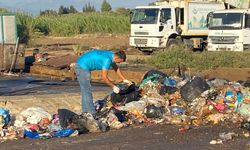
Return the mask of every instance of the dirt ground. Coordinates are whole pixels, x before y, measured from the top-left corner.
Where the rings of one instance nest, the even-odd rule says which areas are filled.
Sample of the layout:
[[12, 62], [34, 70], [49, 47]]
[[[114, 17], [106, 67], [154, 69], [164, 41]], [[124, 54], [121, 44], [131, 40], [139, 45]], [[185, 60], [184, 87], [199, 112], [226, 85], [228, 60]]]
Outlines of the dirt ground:
[[[135, 60], [139, 60], [146, 59], [152, 56], [141, 55], [143, 53], [135, 49], [129, 47], [129, 35], [125, 34], [116, 35], [108, 34], [88, 34], [84, 35], [81, 35], [73, 37], [44, 37], [32, 40], [30, 46], [31, 47], [26, 48], [26, 56], [28, 57], [32, 56], [32, 53], [35, 48], [37, 48], [43, 53], [48, 53], [49, 60], [43, 64], [50, 64], [45, 66], [38, 65], [34, 65], [30, 67], [29, 72], [32, 74], [37, 74], [54, 76], [61, 77], [67, 77], [72, 78], [72, 73], [75, 72], [60, 71], [56, 69], [51, 68], [51, 66], [59, 66], [62, 64], [67, 64], [69, 67], [69, 64], [74, 62], [78, 58], [75, 54], [73, 49], [77, 46], [81, 45], [83, 51], [88, 50], [94, 48], [94, 49], [123, 50], [127, 50], [127, 61], [130, 62]], [[129, 65], [130, 67], [122, 67], [127, 70], [123, 72], [128, 76], [128, 78], [132, 77], [135, 82], [139, 81], [140, 78], [145, 71], [151, 69], [144, 66], [142, 67], [140, 66], [135, 68], [131, 66], [131, 64], [126, 63], [125, 66]], [[100, 76], [99, 72], [92, 72], [93, 79], [99, 80]], [[110, 73], [112, 79], [118, 80], [114, 74]]]
[[76, 45], [80, 45], [87, 48], [108, 49], [113, 49], [128, 48], [129, 44], [129, 35], [127, 34], [83, 34], [85, 35], [80, 35], [72, 37], [45, 37], [34, 39], [30, 42], [31, 46], [40, 46], [46, 48], [47, 48], [51, 46], [55, 47], [52, 49], [57, 50], [62, 50], [61, 48], [69, 49], [71, 48], [66, 46]]
[[[250, 149], [250, 148], [245, 146], [249, 139], [243, 136], [243, 132], [248, 132], [233, 125], [207, 126], [193, 127], [182, 134], [178, 130], [181, 126], [159, 125], [153, 125], [147, 126], [141, 125], [139, 126], [132, 126], [118, 130], [114, 130], [103, 133], [95, 133], [83, 134], [77, 137], [61, 138], [56, 138], [48, 140], [42, 139], [37, 140], [31, 139], [25, 139], [9, 141], [0, 144], [0, 149], [86, 149], [97, 149], [108, 150], [112, 149], [116, 150], [125, 149], [146, 149], [150, 150], [155, 149], [203, 149], [221, 149], [225, 150], [238, 149]], [[7, 87], [0, 84], [0, 105], [2, 106], [7, 104], [17, 112], [26, 107], [37, 106], [44, 106], [51, 112], [57, 108], [66, 107], [75, 111], [80, 111], [79, 103], [80, 99], [79, 87], [77, 81], [56, 81], [57, 84], [47, 84], [41, 83], [43, 86], [32, 88], [21, 88], [8, 93], [2, 90]], [[73, 54], [73, 45], [80, 45], [91, 48], [110, 49], [123, 49], [128, 48], [129, 43], [129, 35], [95, 34], [97, 35], [81, 35], [73, 37], [45, 37], [30, 41], [33, 47], [27, 48], [26, 55], [31, 56], [33, 48], [38, 48], [49, 53], [51, 57], [61, 56], [69, 54]], [[246, 68], [221, 68], [214, 70], [207, 70], [203, 71], [191, 70], [190, 74], [200, 75], [206, 78], [211, 78], [215, 77], [224, 78], [230, 80], [250, 80], [250, 69]], [[125, 76], [129, 79], [137, 82], [141, 80], [143, 74], [148, 70], [158, 68], [152, 68], [145, 66], [139, 66], [135, 67], [125, 66], [121, 68], [124, 70]], [[102, 97], [111, 89], [100, 83], [100, 72], [94, 72], [92, 75], [94, 80], [99, 82], [94, 85], [93, 93], [96, 100]], [[209, 145], [210, 141], [219, 137], [219, 133], [235, 131], [239, 136], [222, 144], [216, 145]], [[129, 48], [128, 51], [128, 60], [145, 59], [152, 56], [143, 54], [135, 49]], [[119, 81], [111, 71], [110, 75], [112, 80]], [[174, 70], [161, 70], [170, 74]], [[14, 107], [12, 106], [22, 105], [22, 107]]]
[[[202, 150], [212, 150], [216, 149], [225, 150], [231, 150], [235, 149], [242, 150], [247, 150], [250, 148], [245, 145], [250, 140], [242, 136], [243, 131], [241, 129], [233, 128], [225, 126], [213, 126], [197, 127], [189, 130], [184, 133], [180, 133], [178, 130], [179, 126], [161, 125], [153, 125], [149, 126], [141, 126], [124, 128], [119, 130], [115, 130], [109, 131], [105, 133], [99, 133], [83, 134], [79, 136], [75, 137], [64, 138], [44, 139], [24, 139], [4, 142], [0, 144], [1, 150], [17, 149], [22, 150], [32, 149], [49, 150], [71, 149], [78, 150], [139, 150]], [[218, 134], [222, 132], [226, 132], [226, 133], [234, 131], [240, 135], [231, 140], [224, 142], [224, 144], [214, 145], [210, 145], [209, 142], [214, 139], [217, 139], [219, 135]]]
[[[68, 55], [72, 55], [74, 54], [73, 50], [74, 46], [79, 45], [83, 46], [85, 51], [91, 48], [104, 49], [110, 49], [115, 50], [120, 49], [127, 50], [127, 58], [128, 64], [122, 68], [126, 74], [127, 78], [136, 82], [140, 80], [142, 75], [147, 71], [151, 69], [158, 69], [153, 67], [143, 66], [134, 66], [133, 62], [142, 60], [147, 59], [153, 55], [144, 55], [143, 53], [136, 49], [129, 47], [129, 34], [120, 34], [116, 35], [112, 34], [86, 34], [84, 35], [80, 35], [73, 37], [44, 37], [36, 39], [31, 41], [31, 48], [27, 48], [26, 53], [27, 57], [31, 55], [34, 48], [38, 48], [43, 51], [49, 53], [50, 57], [55, 57]], [[202, 76], [206, 78], [213, 78], [215, 77], [227, 79], [231, 81], [242, 80], [250, 80], [250, 68], [219, 68], [214, 70], [197, 70], [191, 69], [190, 74]], [[92, 75], [95, 79], [99, 79], [99, 72], [95, 73], [95, 71]], [[174, 69], [166, 69], [161, 71], [163, 71], [168, 73], [172, 73]], [[38, 68], [32, 71], [35, 73], [40, 73], [42, 69]], [[112, 73], [109, 75], [116, 80], [116, 76]], [[58, 71], [51, 74], [60, 74]], [[49, 72], [48, 70], [43, 72]], [[190, 72], [185, 72], [188, 74]]]

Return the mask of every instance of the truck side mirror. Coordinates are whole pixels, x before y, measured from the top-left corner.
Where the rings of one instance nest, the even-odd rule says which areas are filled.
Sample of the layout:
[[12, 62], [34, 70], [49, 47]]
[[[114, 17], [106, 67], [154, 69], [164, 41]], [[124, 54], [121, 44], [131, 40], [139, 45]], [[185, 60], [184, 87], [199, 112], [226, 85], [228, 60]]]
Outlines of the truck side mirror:
[[133, 8], [129, 13], [130, 19], [130, 23], [131, 21], [135, 10]]
[[244, 28], [250, 28], [250, 14], [245, 14], [245, 23]]
[[180, 11], [182, 10], [178, 7], [176, 8], [175, 9], [176, 19], [176, 23], [179, 23]]
[[212, 19], [213, 13], [214, 12], [209, 12], [211, 13], [208, 13], [206, 20], [206, 25], [209, 29], [210, 21], [211, 17]]

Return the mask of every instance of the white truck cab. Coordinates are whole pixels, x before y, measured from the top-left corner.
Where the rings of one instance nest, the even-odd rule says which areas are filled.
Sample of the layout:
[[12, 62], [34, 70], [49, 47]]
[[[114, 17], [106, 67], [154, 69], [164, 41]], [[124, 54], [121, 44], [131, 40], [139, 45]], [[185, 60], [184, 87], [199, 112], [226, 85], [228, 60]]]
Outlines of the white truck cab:
[[131, 20], [131, 30], [130, 45], [141, 49], [142, 50], [146, 50], [150, 51], [154, 48], [158, 48], [167, 46], [166, 45], [166, 40], [163, 39], [165, 36], [173, 34], [178, 34], [176, 31], [176, 20], [175, 11], [174, 7], [169, 6], [165, 5], [167, 6], [146, 6], [136, 7]]
[[140, 6], [136, 7], [132, 14], [131, 21], [131, 27], [130, 46], [137, 48], [142, 51], [152, 51], [158, 48], [163, 48], [168, 47], [171, 45], [177, 45], [185, 43], [189, 47], [200, 49], [202, 49], [203, 45], [206, 40], [208, 34], [208, 30], [206, 24], [206, 18], [208, 13], [215, 10], [225, 9], [224, 2], [211, 1], [173, 0], [158, 6]]
[[208, 16], [208, 24], [209, 28], [208, 41], [207, 50], [210, 51], [241, 51], [250, 50], [250, 9], [231, 9], [229, 10], [225, 10], [215, 11], [211, 12]]

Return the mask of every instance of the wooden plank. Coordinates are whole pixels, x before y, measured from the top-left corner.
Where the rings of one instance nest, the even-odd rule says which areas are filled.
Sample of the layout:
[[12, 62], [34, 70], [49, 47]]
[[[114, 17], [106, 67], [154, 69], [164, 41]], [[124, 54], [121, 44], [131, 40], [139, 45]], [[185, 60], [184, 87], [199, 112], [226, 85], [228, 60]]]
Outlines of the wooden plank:
[[4, 70], [4, 56], [3, 47], [1, 43], [0, 48], [0, 70]]
[[[14, 54], [15, 44], [5, 44], [4, 55], [3, 63], [3, 67], [6, 69], [10, 69], [12, 61]], [[18, 51], [16, 56], [16, 60], [14, 65], [14, 70], [24, 70], [25, 66], [25, 60], [24, 47], [21, 45], [19, 45]]]

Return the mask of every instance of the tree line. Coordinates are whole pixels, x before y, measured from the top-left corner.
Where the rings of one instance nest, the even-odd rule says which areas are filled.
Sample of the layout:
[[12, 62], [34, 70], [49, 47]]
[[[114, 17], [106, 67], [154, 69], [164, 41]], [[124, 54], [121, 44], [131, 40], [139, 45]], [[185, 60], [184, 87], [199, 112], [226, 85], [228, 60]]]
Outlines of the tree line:
[[[82, 12], [95, 12], [97, 11], [93, 4], [92, 6], [90, 3], [90, 2], [86, 4], [83, 6], [82, 11], [78, 11], [73, 5], [71, 5], [68, 7], [61, 5], [58, 10], [48, 9], [41, 11], [40, 12], [40, 16], [45, 15], [55, 15], [72, 14]], [[112, 7], [107, 0], [103, 0], [102, 4], [101, 5], [101, 12], [112, 12]], [[125, 8], [117, 8], [115, 12], [120, 14], [129, 15], [130, 10]]]

